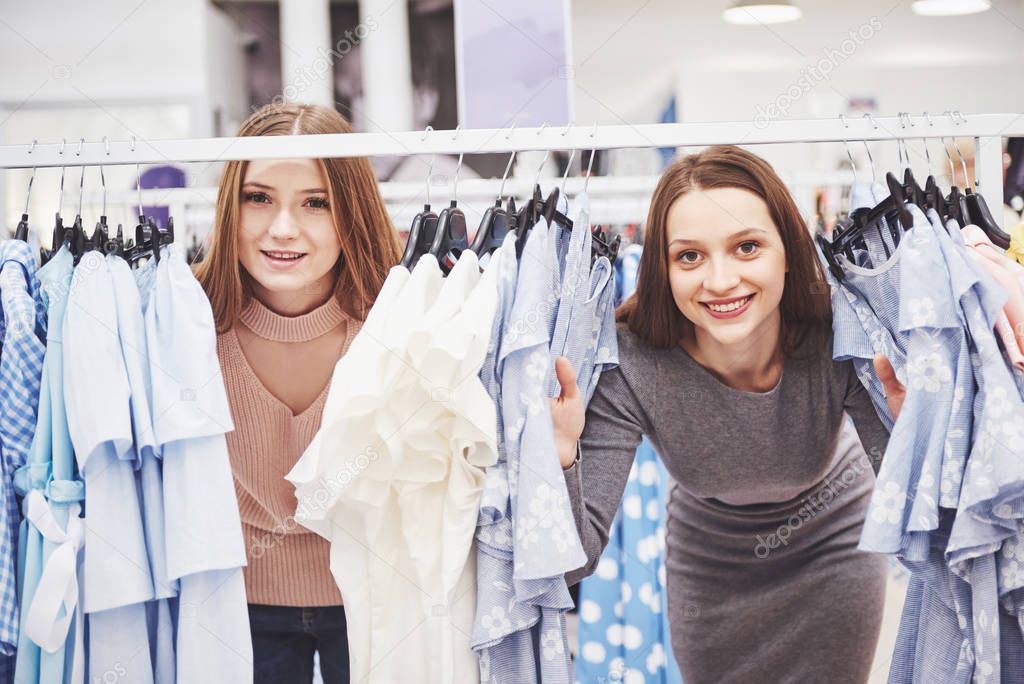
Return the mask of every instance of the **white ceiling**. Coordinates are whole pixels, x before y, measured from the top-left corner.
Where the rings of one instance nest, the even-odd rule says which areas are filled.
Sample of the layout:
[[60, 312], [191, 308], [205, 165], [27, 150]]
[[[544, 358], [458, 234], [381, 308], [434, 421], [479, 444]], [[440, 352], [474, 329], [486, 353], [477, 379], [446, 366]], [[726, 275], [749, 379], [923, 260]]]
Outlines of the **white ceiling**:
[[[751, 85], [756, 87], [757, 72], [789, 72], [794, 80], [809, 67], [839, 51], [837, 72], [880, 73], [895, 68], [933, 71], [951, 66], [961, 85], [965, 74], [972, 80], [969, 92], [950, 78], [950, 105], [972, 112], [971, 94], [987, 90], [1015, 91], [1024, 99], [1024, 69], [1009, 68], [1011, 64], [1024, 66], [1024, 4], [1019, 0], [994, 0], [992, 10], [976, 15], [946, 18], [926, 18], [913, 14], [910, 0], [861, 0], [855, 1], [797, 0], [805, 15], [798, 22], [769, 26], [738, 26], [724, 23], [720, 13], [730, 3], [722, 0], [687, 2], [676, 0], [572, 0], [572, 10], [577, 115], [580, 121], [627, 119], [633, 122], [651, 120], [650, 102], [662, 101], [676, 89], [680, 73], [717, 73], [750, 74]], [[868, 37], [857, 42], [850, 41], [850, 31]], [[728, 79], [729, 88], [736, 88], [736, 79]]]

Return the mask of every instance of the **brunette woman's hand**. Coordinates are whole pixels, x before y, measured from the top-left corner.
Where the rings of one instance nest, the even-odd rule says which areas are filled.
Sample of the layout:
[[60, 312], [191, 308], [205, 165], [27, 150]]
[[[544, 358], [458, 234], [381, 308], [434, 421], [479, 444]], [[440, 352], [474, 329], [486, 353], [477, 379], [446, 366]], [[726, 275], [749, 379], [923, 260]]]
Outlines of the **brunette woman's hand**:
[[581, 394], [577, 385], [575, 373], [569, 360], [562, 356], [556, 360], [555, 368], [556, 376], [562, 390], [559, 397], [549, 399], [554, 436], [559, 459], [563, 469], [569, 468], [576, 459], [577, 444], [584, 427], [585, 413]]
[[883, 385], [886, 398], [889, 408], [894, 420], [898, 417], [906, 395], [905, 387], [897, 378], [894, 370], [888, 359], [883, 354], [876, 354], [873, 360], [874, 368]]

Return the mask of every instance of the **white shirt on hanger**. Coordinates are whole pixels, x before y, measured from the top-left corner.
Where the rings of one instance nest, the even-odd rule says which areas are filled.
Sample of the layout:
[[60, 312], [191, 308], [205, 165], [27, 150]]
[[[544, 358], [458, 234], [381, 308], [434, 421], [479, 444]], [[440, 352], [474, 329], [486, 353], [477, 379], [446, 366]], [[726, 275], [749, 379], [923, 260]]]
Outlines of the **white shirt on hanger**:
[[496, 302], [495, 275], [481, 278], [475, 254], [466, 252], [445, 280], [433, 256], [423, 257], [410, 275], [394, 268], [364, 325], [349, 351], [336, 366], [320, 432], [287, 478], [297, 485], [298, 521], [331, 540], [331, 568], [344, 598], [349, 629], [350, 664], [353, 681], [386, 682], [427, 681], [478, 681], [478, 664], [469, 644], [475, 602], [475, 554], [471, 553], [485, 467], [496, 460], [494, 406], [477, 377], [486, 349]]

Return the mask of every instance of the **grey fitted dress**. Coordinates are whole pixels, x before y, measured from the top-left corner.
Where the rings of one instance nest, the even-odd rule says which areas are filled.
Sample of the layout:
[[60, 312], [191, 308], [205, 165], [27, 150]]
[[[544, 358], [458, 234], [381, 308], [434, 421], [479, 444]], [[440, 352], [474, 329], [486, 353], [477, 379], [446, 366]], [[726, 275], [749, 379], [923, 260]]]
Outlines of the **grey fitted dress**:
[[[604, 548], [641, 435], [646, 434], [662, 458], [671, 478], [667, 515], [666, 559], [669, 620], [674, 651], [687, 684], [811, 682], [863, 683], [869, 675], [881, 623], [886, 579], [885, 558], [856, 550], [874, 479], [889, 436], [849, 363], [831, 360], [831, 336], [810, 337], [784, 365], [778, 385], [762, 394], [727, 387], [679, 347], [663, 350], [654, 348], [619, 325], [620, 367], [603, 374], [588, 410], [581, 446], [582, 460], [565, 474], [588, 565], [566, 576], [571, 584], [592, 572]], [[856, 434], [850, 429], [846, 414], [854, 419]]]

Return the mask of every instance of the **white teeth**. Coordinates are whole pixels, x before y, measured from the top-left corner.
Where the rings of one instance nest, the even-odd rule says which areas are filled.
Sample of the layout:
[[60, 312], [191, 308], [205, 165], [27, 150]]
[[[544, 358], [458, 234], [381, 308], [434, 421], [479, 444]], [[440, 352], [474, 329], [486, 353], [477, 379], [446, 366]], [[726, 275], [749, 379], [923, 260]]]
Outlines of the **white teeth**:
[[277, 252], [273, 252], [267, 251], [266, 254], [272, 257], [280, 259], [287, 259], [292, 260], [300, 258], [302, 254], [291, 253]]
[[707, 304], [708, 307], [714, 311], [719, 312], [728, 312], [733, 311], [742, 307], [749, 301], [750, 297], [745, 298], [725, 305]]

